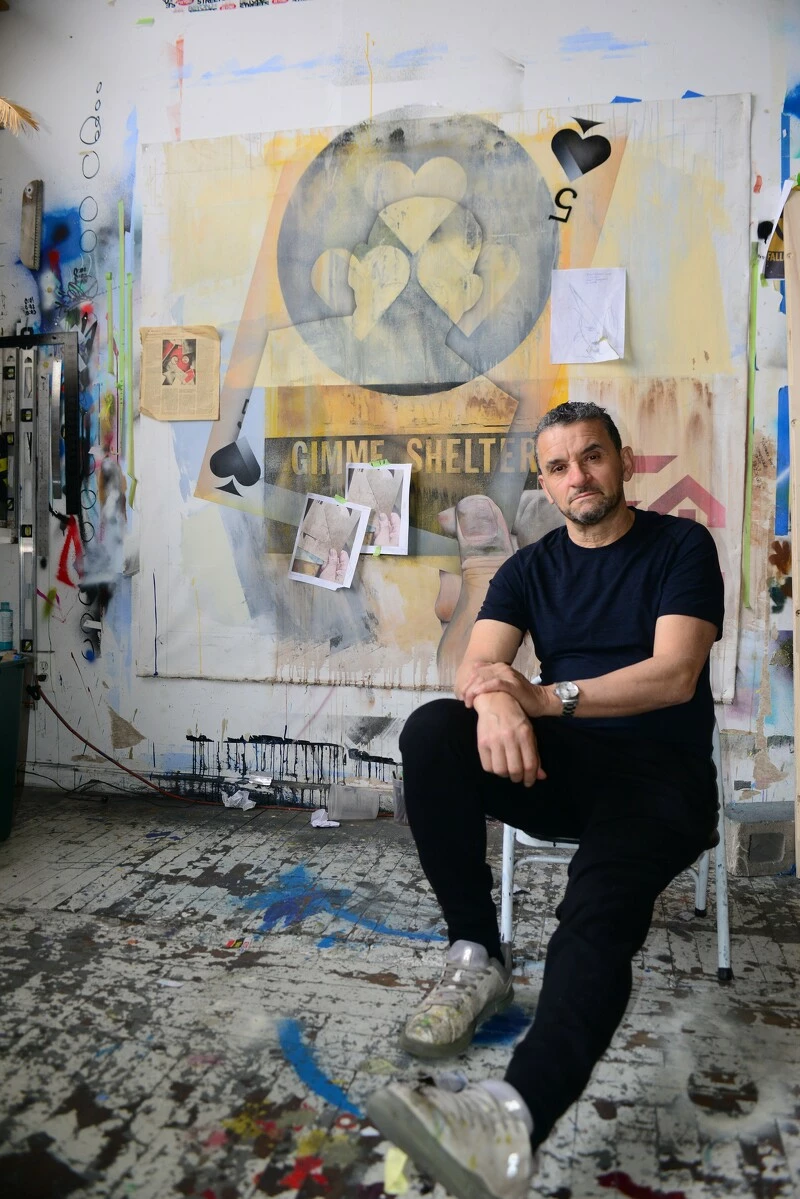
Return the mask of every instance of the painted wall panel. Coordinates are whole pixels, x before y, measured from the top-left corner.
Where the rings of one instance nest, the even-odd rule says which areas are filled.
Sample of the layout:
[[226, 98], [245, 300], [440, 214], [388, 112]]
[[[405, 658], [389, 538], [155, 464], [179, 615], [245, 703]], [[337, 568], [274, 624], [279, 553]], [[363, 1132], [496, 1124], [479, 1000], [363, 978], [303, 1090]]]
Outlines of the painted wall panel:
[[[238, 577], [231, 580], [228, 615], [217, 603], [210, 632], [194, 576], [208, 567], [221, 576], [235, 567], [221, 546], [187, 571], [187, 526], [174, 464], [140, 454], [149, 518], [143, 531], [143, 570], [169, 598], [159, 605], [160, 648], [151, 634], [149, 599], [144, 606], [139, 670], [150, 674], [158, 651], [160, 673], [214, 677], [356, 682], [413, 688], [449, 683], [493, 566], [548, 527], [520, 531], [535, 480], [531, 433], [548, 406], [568, 398], [597, 398], [618, 418], [643, 465], [663, 450], [672, 456], [667, 473], [637, 479], [636, 502], [668, 512], [691, 512], [718, 533], [728, 584], [729, 625], [717, 661], [717, 695], [732, 698], [742, 514], [746, 355], [749, 99], [726, 97], [482, 118], [473, 115], [421, 118], [403, 111], [351, 129], [144, 146], [143, 304], [149, 323], [164, 323], [180, 302], [181, 319], [194, 325], [216, 320], [222, 303], [240, 314], [228, 327], [220, 421], [212, 426], [203, 466], [194, 460], [194, 497], [230, 507]], [[285, 577], [303, 492], [342, 493], [348, 459], [412, 462], [413, 561], [361, 564], [357, 588], [332, 595], [302, 588]], [[628, 270], [628, 343], [621, 362], [559, 368], [549, 361], [551, 270], [622, 265]], [[462, 601], [443, 633], [436, 618], [438, 570], [469, 582], [479, 557], [481, 580], [468, 607]], [[258, 472], [243, 419], [260, 384], [265, 414], [264, 472]], [[462, 566], [445, 558], [447, 510], [455, 509]], [[492, 530], [465, 532], [465, 515], [481, 505]], [[258, 633], [253, 653], [253, 624], [241, 621], [245, 596]], [[142, 436], [171, 445], [142, 418]]]
[[[283, 131], [342, 129], [400, 106], [417, 105], [419, 114], [544, 113], [533, 138], [587, 108], [624, 98], [613, 121], [644, 121], [651, 100], [679, 107], [684, 93], [753, 96], [749, 177], [750, 227], [736, 226], [745, 242], [755, 241], [757, 223], [771, 217], [783, 177], [799, 160], [792, 96], [800, 83], [800, 29], [792, 3], [689, 0], [635, 10], [614, 0], [602, 9], [580, 0], [562, 12], [542, 3], [501, 0], [490, 11], [473, 1], [397, 5], [380, 0], [291, 0], [287, 4], [177, 10], [157, 0], [128, 4], [13, 2], [0, 17], [0, 90], [42, 117], [41, 133], [16, 140], [0, 131], [0, 327], [77, 328], [84, 356], [85, 530], [52, 519], [49, 573], [41, 579], [40, 638], [53, 698], [79, 732], [145, 772], [191, 774], [199, 746], [215, 772], [235, 777], [235, 739], [263, 735], [325, 741], [392, 758], [400, 721], [433, 681], [440, 629], [434, 613], [440, 571], [458, 576], [455, 540], [436, 531], [424, 557], [400, 563], [372, 563], [365, 602], [387, 627], [400, 611], [422, 641], [416, 662], [398, 635], [397, 661], [358, 659], [342, 676], [362, 684], [386, 671], [380, 688], [320, 683], [331, 676], [331, 654], [311, 655], [300, 671], [275, 666], [295, 634], [290, 626], [271, 628], [268, 595], [255, 568], [269, 555], [261, 517], [195, 495], [209, 437], [205, 427], [152, 428], [137, 418], [138, 326], [151, 320], [142, 298], [142, 233], [154, 229], [147, 146], [166, 143], [178, 154], [221, 137], [245, 149]], [[725, 205], [711, 192], [691, 211], [692, 189], [669, 205], [655, 184], [641, 206], [622, 174], [612, 195], [622, 219], [604, 222], [596, 261], [616, 265], [634, 240], [644, 253], [631, 277], [630, 344], [653, 352], [653, 370], [637, 362], [626, 403], [639, 414], [642, 381], [672, 377], [682, 389], [700, 381], [711, 390], [717, 467], [733, 463], [724, 504], [732, 511], [742, 498], [735, 475], [745, 455], [726, 413], [742, 411], [739, 291], [722, 284], [728, 271], [746, 288], [723, 244], [735, 231], [718, 232]], [[791, 537], [775, 531], [779, 391], [785, 384], [785, 324], [779, 288], [758, 288], [753, 459], [747, 606], [729, 605], [729, 620], [740, 624], [735, 701], [721, 712], [731, 731], [731, 776], [746, 797], [781, 799], [793, 795], [783, 626]], [[242, 429], [253, 445], [263, 445], [259, 465], [291, 463], [292, 447], [347, 436], [336, 423], [353, 399], [332, 391], [353, 381], [311, 373], [321, 409], [292, 378], [267, 388], [274, 365], [268, 354]], [[232, 174], [218, 196], [224, 205], [248, 177], [223, 275], [214, 277], [214, 317], [228, 357], [264, 226], [259, 207], [267, 164]], [[39, 708], [32, 737], [32, 768], [67, 785], [97, 776], [122, 778]], [[45, 182], [46, 252], [42, 271], [33, 274], [17, 262], [21, 188], [37, 177]], [[152, 560], [170, 552], [162, 600], [179, 612], [161, 653], [200, 678], [145, 677], [155, 650]], [[259, 630], [250, 647], [263, 678], [310, 680], [261, 684], [210, 678], [212, 656], [247, 629]], [[163, 230], [164, 275], [205, 259], [204, 227], [178, 220]], [[732, 368], [674, 358], [697, 330], [726, 337]], [[182, 320], [185, 308], [210, 300], [186, 273], [162, 316]], [[714, 252], [707, 260], [688, 254], [679, 232], [703, 220]], [[648, 502], [655, 484], [680, 484], [677, 458], [640, 482]], [[588, 370], [569, 385], [597, 394], [598, 377]], [[12, 568], [14, 548], [0, 544], [0, 583]], [[652, 282], [669, 247], [669, 287]], [[651, 206], [663, 214], [658, 237], [647, 239]], [[466, 428], [442, 424], [462, 455]], [[277, 412], [288, 413], [301, 434], [284, 433]], [[642, 455], [669, 457], [672, 448], [648, 444]], [[80, 623], [88, 613], [102, 628], [90, 637]], [[671, 177], [658, 152], [652, 179]], [[365, 418], [382, 430], [387, 413], [372, 411]], [[675, 138], [673, 152], [684, 156], [692, 139]], [[705, 298], [723, 293], [713, 319]], [[661, 119], [645, 131], [658, 147]], [[713, 179], [726, 171], [720, 144]], [[707, 266], [717, 260], [723, 275], [711, 280]]]

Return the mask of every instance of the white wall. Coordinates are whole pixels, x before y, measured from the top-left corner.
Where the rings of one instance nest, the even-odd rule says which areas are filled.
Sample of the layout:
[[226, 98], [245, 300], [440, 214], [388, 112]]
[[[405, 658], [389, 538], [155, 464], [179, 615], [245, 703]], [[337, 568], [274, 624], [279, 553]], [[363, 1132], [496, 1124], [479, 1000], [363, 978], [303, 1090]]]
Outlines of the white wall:
[[[125, 240], [137, 290], [140, 217], [130, 175], [136, 143], [347, 124], [404, 104], [442, 105], [458, 111], [508, 111], [607, 102], [618, 96], [648, 99], [679, 98], [688, 90], [703, 94], [752, 93], [752, 240], [758, 221], [772, 217], [781, 184], [781, 114], [786, 94], [800, 83], [800, 18], [793, 0], [691, 0], [591, 3], [581, 0], [563, 8], [535, 0], [406, 0], [291, 0], [245, 11], [169, 11], [163, 0], [11, 0], [10, 11], [0, 13], [0, 93], [33, 109], [41, 121], [41, 132], [17, 139], [0, 131], [0, 326], [13, 333], [27, 297], [37, 295], [29, 273], [16, 262], [21, 190], [30, 178], [44, 179], [46, 212], [74, 208], [90, 195], [97, 201], [98, 246], [90, 257], [104, 293], [107, 269], [118, 284], [117, 201], [133, 211], [133, 231]], [[87, 662], [75, 594], [60, 586], [61, 609], [41, 624], [40, 647], [50, 675], [49, 692], [72, 726], [137, 771], [192, 770], [192, 746], [186, 734], [208, 736], [214, 774], [218, 744], [226, 770], [225, 738], [264, 732], [357, 745], [377, 756], [394, 756], [401, 720], [422, 698], [414, 692], [137, 678], [131, 656], [138, 529], [136, 509], [129, 513], [127, 556], [131, 574], [120, 578], [103, 621], [101, 655]], [[778, 388], [785, 384], [785, 321], [775, 287], [759, 289], [751, 605], [743, 614], [737, 702], [723, 715], [729, 772], [744, 797], [780, 799], [793, 797], [791, 696], [778, 635], [779, 618], [770, 609]], [[29, 782], [57, 779], [63, 786], [107, 775], [108, 768], [39, 706], [32, 729]], [[0, 584], [12, 568], [15, 548], [0, 545]], [[83, 155], [95, 151], [97, 172], [89, 185], [82, 172]], [[143, 736], [134, 746], [113, 711]], [[93, 122], [95, 111], [100, 121], [97, 145], [90, 145]], [[53, 529], [53, 572], [62, 543]], [[104, 358], [102, 295], [97, 305]], [[183, 68], [177, 66], [179, 39], [183, 39]], [[111, 771], [125, 785], [134, 781]]]

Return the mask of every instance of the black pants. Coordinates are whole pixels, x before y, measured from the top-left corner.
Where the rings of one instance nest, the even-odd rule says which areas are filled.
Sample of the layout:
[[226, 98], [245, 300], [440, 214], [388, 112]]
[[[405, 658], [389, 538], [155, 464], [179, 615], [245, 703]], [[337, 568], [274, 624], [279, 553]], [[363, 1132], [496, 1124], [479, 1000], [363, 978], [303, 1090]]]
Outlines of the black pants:
[[462, 938], [485, 945], [491, 956], [501, 957], [497, 915], [491, 892], [493, 875], [486, 861], [486, 815], [491, 816], [539, 838], [576, 837], [581, 842], [570, 864], [565, 894], [556, 912], [559, 923], [547, 949], [542, 988], [533, 1024], [515, 1050], [505, 1077], [524, 1097], [534, 1121], [534, 1145], [542, 1142], [563, 1112], [579, 1097], [624, 1015], [632, 986], [631, 961], [646, 939], [657, 895], [713, 842], [718, 808], [712, 760], [671, 745], [582, 728], [580, 718], [544, 718], [534, 722], [542, 763], [548, 777], [529, 788], [483, 771], [477, 748], [476, 715], [459, 701], [441, 698], [414, 711], [401, 734], [406, 808], [422, 866], [442, 908], [451, 943]]

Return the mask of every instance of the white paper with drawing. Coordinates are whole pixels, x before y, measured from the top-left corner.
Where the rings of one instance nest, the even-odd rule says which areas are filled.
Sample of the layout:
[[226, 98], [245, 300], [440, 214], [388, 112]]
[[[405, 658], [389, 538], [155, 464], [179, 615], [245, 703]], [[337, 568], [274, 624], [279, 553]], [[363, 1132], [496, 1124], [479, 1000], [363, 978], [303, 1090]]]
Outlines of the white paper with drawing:
[[409, 506], [411, 469], [411, 463], [387, 463], [377, 466], [347, 462], [346, 467], [346, 498], [351, 501], [369, 506], [371, 512], [361, 553], [374, 553], [379, 549], [381, 554], [404, 555], [408, 552]]
[[551, 304], [551, 362], [562, 364], [595, 363], [623, 359], [625, 351], [625, 320], [626, 268], [594, 268], [583, 269], [553, 270], [552, 275]]

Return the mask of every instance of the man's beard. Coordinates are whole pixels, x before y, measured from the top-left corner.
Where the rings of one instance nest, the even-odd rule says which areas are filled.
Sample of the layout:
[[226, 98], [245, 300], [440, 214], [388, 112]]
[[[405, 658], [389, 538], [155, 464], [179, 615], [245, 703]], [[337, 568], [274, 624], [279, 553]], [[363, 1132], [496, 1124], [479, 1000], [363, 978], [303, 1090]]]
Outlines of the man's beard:
[[592, 526], [598, 524], [618, 506], [623, 498], [623, 493], [621, 489], [609, 496], [597, 493], [598, 502], [596, 506], [578, 512], [574, 512], [568, 508], [561, 510], [565, 518], [580, 526]]

